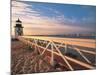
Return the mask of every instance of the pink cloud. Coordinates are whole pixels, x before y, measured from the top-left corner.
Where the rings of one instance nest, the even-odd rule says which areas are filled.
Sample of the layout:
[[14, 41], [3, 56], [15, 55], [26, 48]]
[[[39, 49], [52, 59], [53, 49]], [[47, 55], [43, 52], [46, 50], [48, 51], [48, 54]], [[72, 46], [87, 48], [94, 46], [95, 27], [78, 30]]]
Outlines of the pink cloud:
[[[16, 1], [12, 1], [12, 34], [14, 34], [14, 29], [15, 21], [19, 18], [22, 20], [24, 28], [24, 34], [28, 35], [31, 34], [35, 34], [33, 33], [38, 34], [57, 34], [72, 32], [80, 30], [83, 30], [84, 31], [89, 29], [79, 27], [75, 26], [77, 27], [68, 24], [68, 25], [63, 24], [62, 22], [65, 21], [75, 22], [76, 20], [72, 18], [73, 19], [65, 19], [64, 15], [56, 10], [52, 9], [53, 8], [49, 8], [47, 9], [53, 12], [53, 13], [58, 14], [58, 15], [51, 18], [50, 18], [46, 16], [41, 16], [41, 12], [35, 10], [30, 8], [31, 6], [31, 5], [23, 3], [23, 2]], [[40, 30], [41, 28], [41, 32]]]

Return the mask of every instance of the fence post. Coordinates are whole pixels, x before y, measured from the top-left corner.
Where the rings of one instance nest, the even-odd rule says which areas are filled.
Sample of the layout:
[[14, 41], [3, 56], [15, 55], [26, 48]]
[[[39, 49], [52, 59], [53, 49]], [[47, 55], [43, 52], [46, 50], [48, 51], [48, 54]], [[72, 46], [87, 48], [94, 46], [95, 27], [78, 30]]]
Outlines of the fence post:
[[53, 44], [51, 42], [51, 48], [52, 52], [51, 53], [51, 65], [54, 66], [54, 58], [53, 51], [54, 47], [53, 49]]
[[66, 43], [65, 45], [65, 49], [64, 54], [68, 53], [67, 52], [68, 45]]

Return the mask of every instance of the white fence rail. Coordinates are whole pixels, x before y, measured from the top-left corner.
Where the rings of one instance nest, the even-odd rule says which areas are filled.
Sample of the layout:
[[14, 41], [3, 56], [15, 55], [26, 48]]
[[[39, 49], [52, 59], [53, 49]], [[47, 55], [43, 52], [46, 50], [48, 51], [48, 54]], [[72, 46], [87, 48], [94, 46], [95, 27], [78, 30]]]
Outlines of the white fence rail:
[[[74, 38], [76, 39], [70, 38], [62, 38], [50, 37], [34, 36], [19, 36], [18, 39], [23, 42], [33, 47], [34, 45], [35, 50], [40, 52], [41, 57], [43, 55], [49, 56], [50, 58], [50, 62], [53, 67], [55, 63], [54, 64], [55, 60], [56, 60], [60, 61], [58, 63], [62, 64], [67, 68], [70, 70], [75, 70], [83, 68], [84, 70], [84, 68], [89, 69], [95, 69], [95, 62], [91, 60], [90, 59], [91, 56], [91, 59], [95, 60], [96, 52], [95, 47], [96, 47], [95, 45], [96, 41], [92, 39], [78, 39]], [[68, 54], [69, 52], [72, 53], [72, 56], [70, 53], [70, 55]], [[77, 66], [78, 65], [81, 67], [76, 68]], [[77, 58], [75, 56], [76, 54]], [[74, 53], [74, 56], [73, 54]]]

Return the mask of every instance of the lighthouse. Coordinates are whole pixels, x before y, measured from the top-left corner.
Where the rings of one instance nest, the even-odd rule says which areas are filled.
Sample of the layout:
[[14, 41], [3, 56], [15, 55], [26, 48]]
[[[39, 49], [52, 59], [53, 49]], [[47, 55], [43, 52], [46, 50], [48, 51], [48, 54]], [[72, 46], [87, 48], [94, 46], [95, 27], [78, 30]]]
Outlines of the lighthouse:
[[15, 38], [19, 37], [17, 36], [22, 36], [23, 34], [23, 30], [22, 21], [20, 21], [19, 17], [17, 21], [16, 19], [16, 25], [14, 26], [15, 28]]

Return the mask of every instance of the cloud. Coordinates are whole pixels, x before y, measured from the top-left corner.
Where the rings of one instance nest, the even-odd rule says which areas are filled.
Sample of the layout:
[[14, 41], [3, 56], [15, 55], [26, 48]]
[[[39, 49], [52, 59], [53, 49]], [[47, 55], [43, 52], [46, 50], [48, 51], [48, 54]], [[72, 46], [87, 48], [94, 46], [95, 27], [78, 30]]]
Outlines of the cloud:
[[52, 14], [53, 16], [44, 15], [48, 13], [45, 13], [45, 11], [41, 11], [41, 9], [33, 7], [35, 6], [21, 1], [12, 1], [12, 34], [14, 34], [14, 28], [15, 22], [19, 17], [22, 20], [24, 28], [24, 32], [26, 35], [29, 34], [27, 35], [31, 34], [29, 35], [38, 34], [62, 34], [60, 33], [64, 34], [73, 32], [79, 32], [80, 30], [82, 31], [86, 31], [89, 29], [87, 28], [82, 28], [78, 26], [73, 25], [77, 22], [77, 19], [73, 17], [71, 18], [69, 18], [65, 17], [65, 15], [55, 9], [42, 6], [41, 8], [45, 9], [47, 12]]
[[96, 21], [95, 22], [96, 17], [90, 16], [86, 17], [83, 17], [82, 20], [84, 23], [95, 23]]
[[[43, 16], [41, 16], [41, 13], [44, 13], [41, 11], [37, 11], [33, 9], [31, 9], [31, 6], [33, 5], [26, 4], [22, 2], [20, 2], [12, 1], [12, 16], [16, 18], [19, 17], [21, 17], [22, 20], [24, 17], [25, 20], [22, 21], [25, 21], [26, 23], [26, 20], [29, 22], [33, 19], [33, 20], [37, 19], [35, 20], [42, 20], [42, 22], [48, 22], [48, 21], [60, 24], [61, 23], [66, 21], [67, 22], [73, 22], [71, 23], [75, 22], [75, 19], [69, 18], [71, 19], [67, 18], [67, 20], [64, 15], [60, 12], [52, 8], [48, 8], [43, 6], [42, 7], [49, 12], [53, 12], [50, 14], [53, 14], [53, 17]], [[12, 20], [15, 21], [15, 19]], [[36, 9], [39, 10], [41, 9]]]

